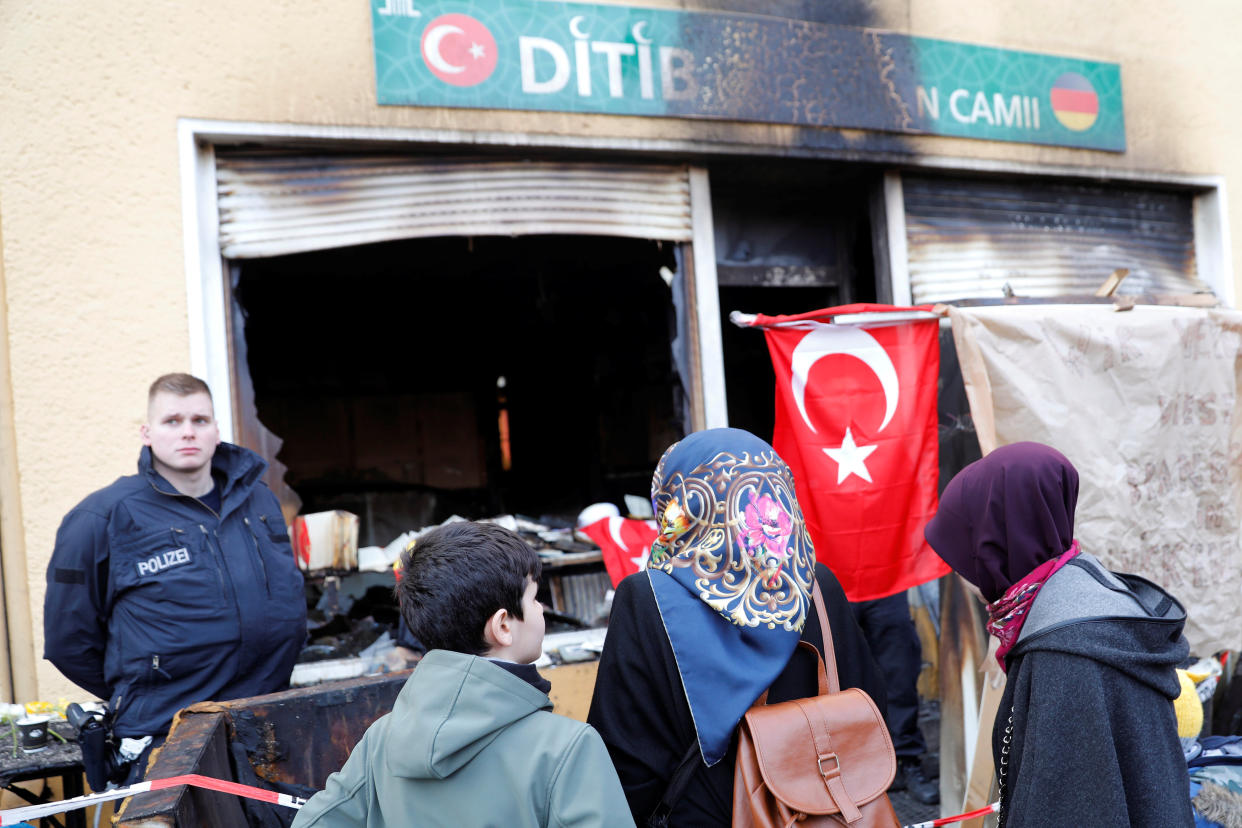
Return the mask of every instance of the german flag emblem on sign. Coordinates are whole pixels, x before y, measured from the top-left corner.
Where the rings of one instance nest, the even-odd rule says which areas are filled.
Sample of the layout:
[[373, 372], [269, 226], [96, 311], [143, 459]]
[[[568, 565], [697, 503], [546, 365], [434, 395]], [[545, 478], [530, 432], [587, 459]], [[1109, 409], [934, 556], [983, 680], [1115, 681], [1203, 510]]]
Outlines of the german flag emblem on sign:
[[1056, 118], [1062, 125], [1071, 130], [1080, 132], [1089, 129], [1097, 120], [1099, 109], [1099, 101], [1097, 93], [1091, 83], [1083, 75], [1073, 72], [1066, 72], [1058, 77], [1051, 89], [1051, 105]]

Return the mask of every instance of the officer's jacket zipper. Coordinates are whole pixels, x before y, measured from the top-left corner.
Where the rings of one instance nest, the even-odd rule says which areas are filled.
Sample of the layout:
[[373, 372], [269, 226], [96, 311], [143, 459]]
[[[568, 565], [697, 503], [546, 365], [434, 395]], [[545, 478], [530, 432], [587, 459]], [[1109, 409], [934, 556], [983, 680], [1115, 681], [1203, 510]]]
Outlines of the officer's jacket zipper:
[[[221, 553], [217, 563], [214, 567], [216, 573], [222, 596], [227, 600], [228, 596], [228, 592], [221, 569], [223, 562], [223, 557]], [[198, 524], [200, 529], [205, 537], [205, 542], [210, 548], [210, 542], [211, 532], [202, 524]], [[214, 555], [214, 550], [209, 550]], [[218, 533], [217, 535], [217, 545], [218, 543]]]
[[243, 517], [243, 521], [250, 533], [254, 542], [255, 554], [263, 580], [266, 591], [270, 598], [270, 586], [266, 566], [263, 557], [260, 542], [252, 524], [248, 517]]
[[169, 492], [158, 488], [154, 481], [148, 479], [148, 483], [156, 492], [166, 496], [175, 497], [188, 497], [201, 505], [206, 509], [220, 522], [222, 516], [199, 498], [178, 492]]

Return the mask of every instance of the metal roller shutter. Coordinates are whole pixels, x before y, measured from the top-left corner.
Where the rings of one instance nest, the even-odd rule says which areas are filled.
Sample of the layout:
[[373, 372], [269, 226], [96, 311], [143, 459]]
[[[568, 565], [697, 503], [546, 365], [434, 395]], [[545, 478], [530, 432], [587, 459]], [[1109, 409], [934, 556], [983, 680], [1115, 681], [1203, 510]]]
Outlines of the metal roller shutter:
[[681, 242], [691, 240], [689, 180], [686, 167], [671, 166], [410, 158], [397, 156], [342, 156], [220, 150], [216, 158], [221, 251], [227, 258], [255, 258], [401, 239], [441, 236], [560, 234], [618, 236]]
[[1208, 290], [1196, 273], [1192, 193], [1047, 181], [954, 179], [902, 175], [910, 282], [913, 301], [919, 304], [970, 298], [1000, 298], [1007, 283], [1015, 296], [1050, 297], [1093, 293], [1114, 270], [1127, 267], [1130, 272], [1118, 293], [1190, 293]]

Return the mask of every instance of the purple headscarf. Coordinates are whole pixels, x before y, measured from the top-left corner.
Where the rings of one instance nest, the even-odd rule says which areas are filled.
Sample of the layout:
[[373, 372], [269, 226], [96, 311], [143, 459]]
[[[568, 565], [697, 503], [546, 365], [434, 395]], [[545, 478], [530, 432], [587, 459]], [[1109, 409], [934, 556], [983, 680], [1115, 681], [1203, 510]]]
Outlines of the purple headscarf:
[[1064, 554], [1073, 541], [1074, 515], [1078, 492], [1078, 473], [1068, 459], [1055, 449], [1039, 443], [1022, 442], [998, 448], [985, 457], [967, 466], [951, 480], [940, 500], [938, 512], [924, 529], [925, 537], [936, 553], [966, 580], [978, 587], [989, 603], [997, 601], [1009, 587], [1043, 563]]

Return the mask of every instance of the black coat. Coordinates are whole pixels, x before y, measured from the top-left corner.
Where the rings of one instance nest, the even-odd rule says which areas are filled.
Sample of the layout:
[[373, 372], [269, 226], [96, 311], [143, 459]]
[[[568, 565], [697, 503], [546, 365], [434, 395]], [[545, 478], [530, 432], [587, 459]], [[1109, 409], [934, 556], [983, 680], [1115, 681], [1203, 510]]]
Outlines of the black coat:
[[1138, 577], [1111, 574], [1085, 553], [1055, 574], [1037, 596], [1018, 642], [1008, 657], [1008, 678], [993, 734], [993, 751], [998, 769], [1005, 766], [1002, 805], [1005, 828], [1057, 828], [1080, 825], [1095, 828], [1175, 828], [1192, 825], [1187, 773], [1171, 702], [1181, 691], [1173, 669], [1186, 658], [1188, 647], [1181, 635], [1185, 611], [1158, 587]]
[[[642, 571], [623, 580], [616, 591], [606, 644], [602, 654], [588, 721], [603, 737], [618, 773], [636, 823], [642, 827], [664, 793], [668, 777], [679, 764], [695, 738], [695, 730], [675, 660], [647, 574]], [[859, 687], [868, 693], [881, 711], [885, 711], [886, 687], [836, 577], [821, 563], [816, 570], [832, 629], [841, 687]], [[723, 760], [710, 768], [700, 764], [673, 810], [669, 823], [674, 826], [719, 826], [730, 824], [736, 738]], [[790, 663], [770, 688], [769, 702], [813, 696], [817, 691], [815, 664], [807, 652], [796, 652]], [[817, 613], [810, 612], [801, 638], [823, 650]]]
[[153, 468], [150, 447], [141, 449], [138, 474], [121, 478], [84, 499], [62, 521], [48, 568], [44, 609], [45, 657], [78, 686], [110, 703], [118, 737], [166, 734], [176, 711], [193, 703], [258, 695], [285, 689], [306, 635], [306, 604], [303, 586], [278, 501], [261, 479], [267, 464], [254, 452], [223, 442], [217, 447], [211, 466], [222, 496], [218, 512], [199, 499], [180, 493]]

